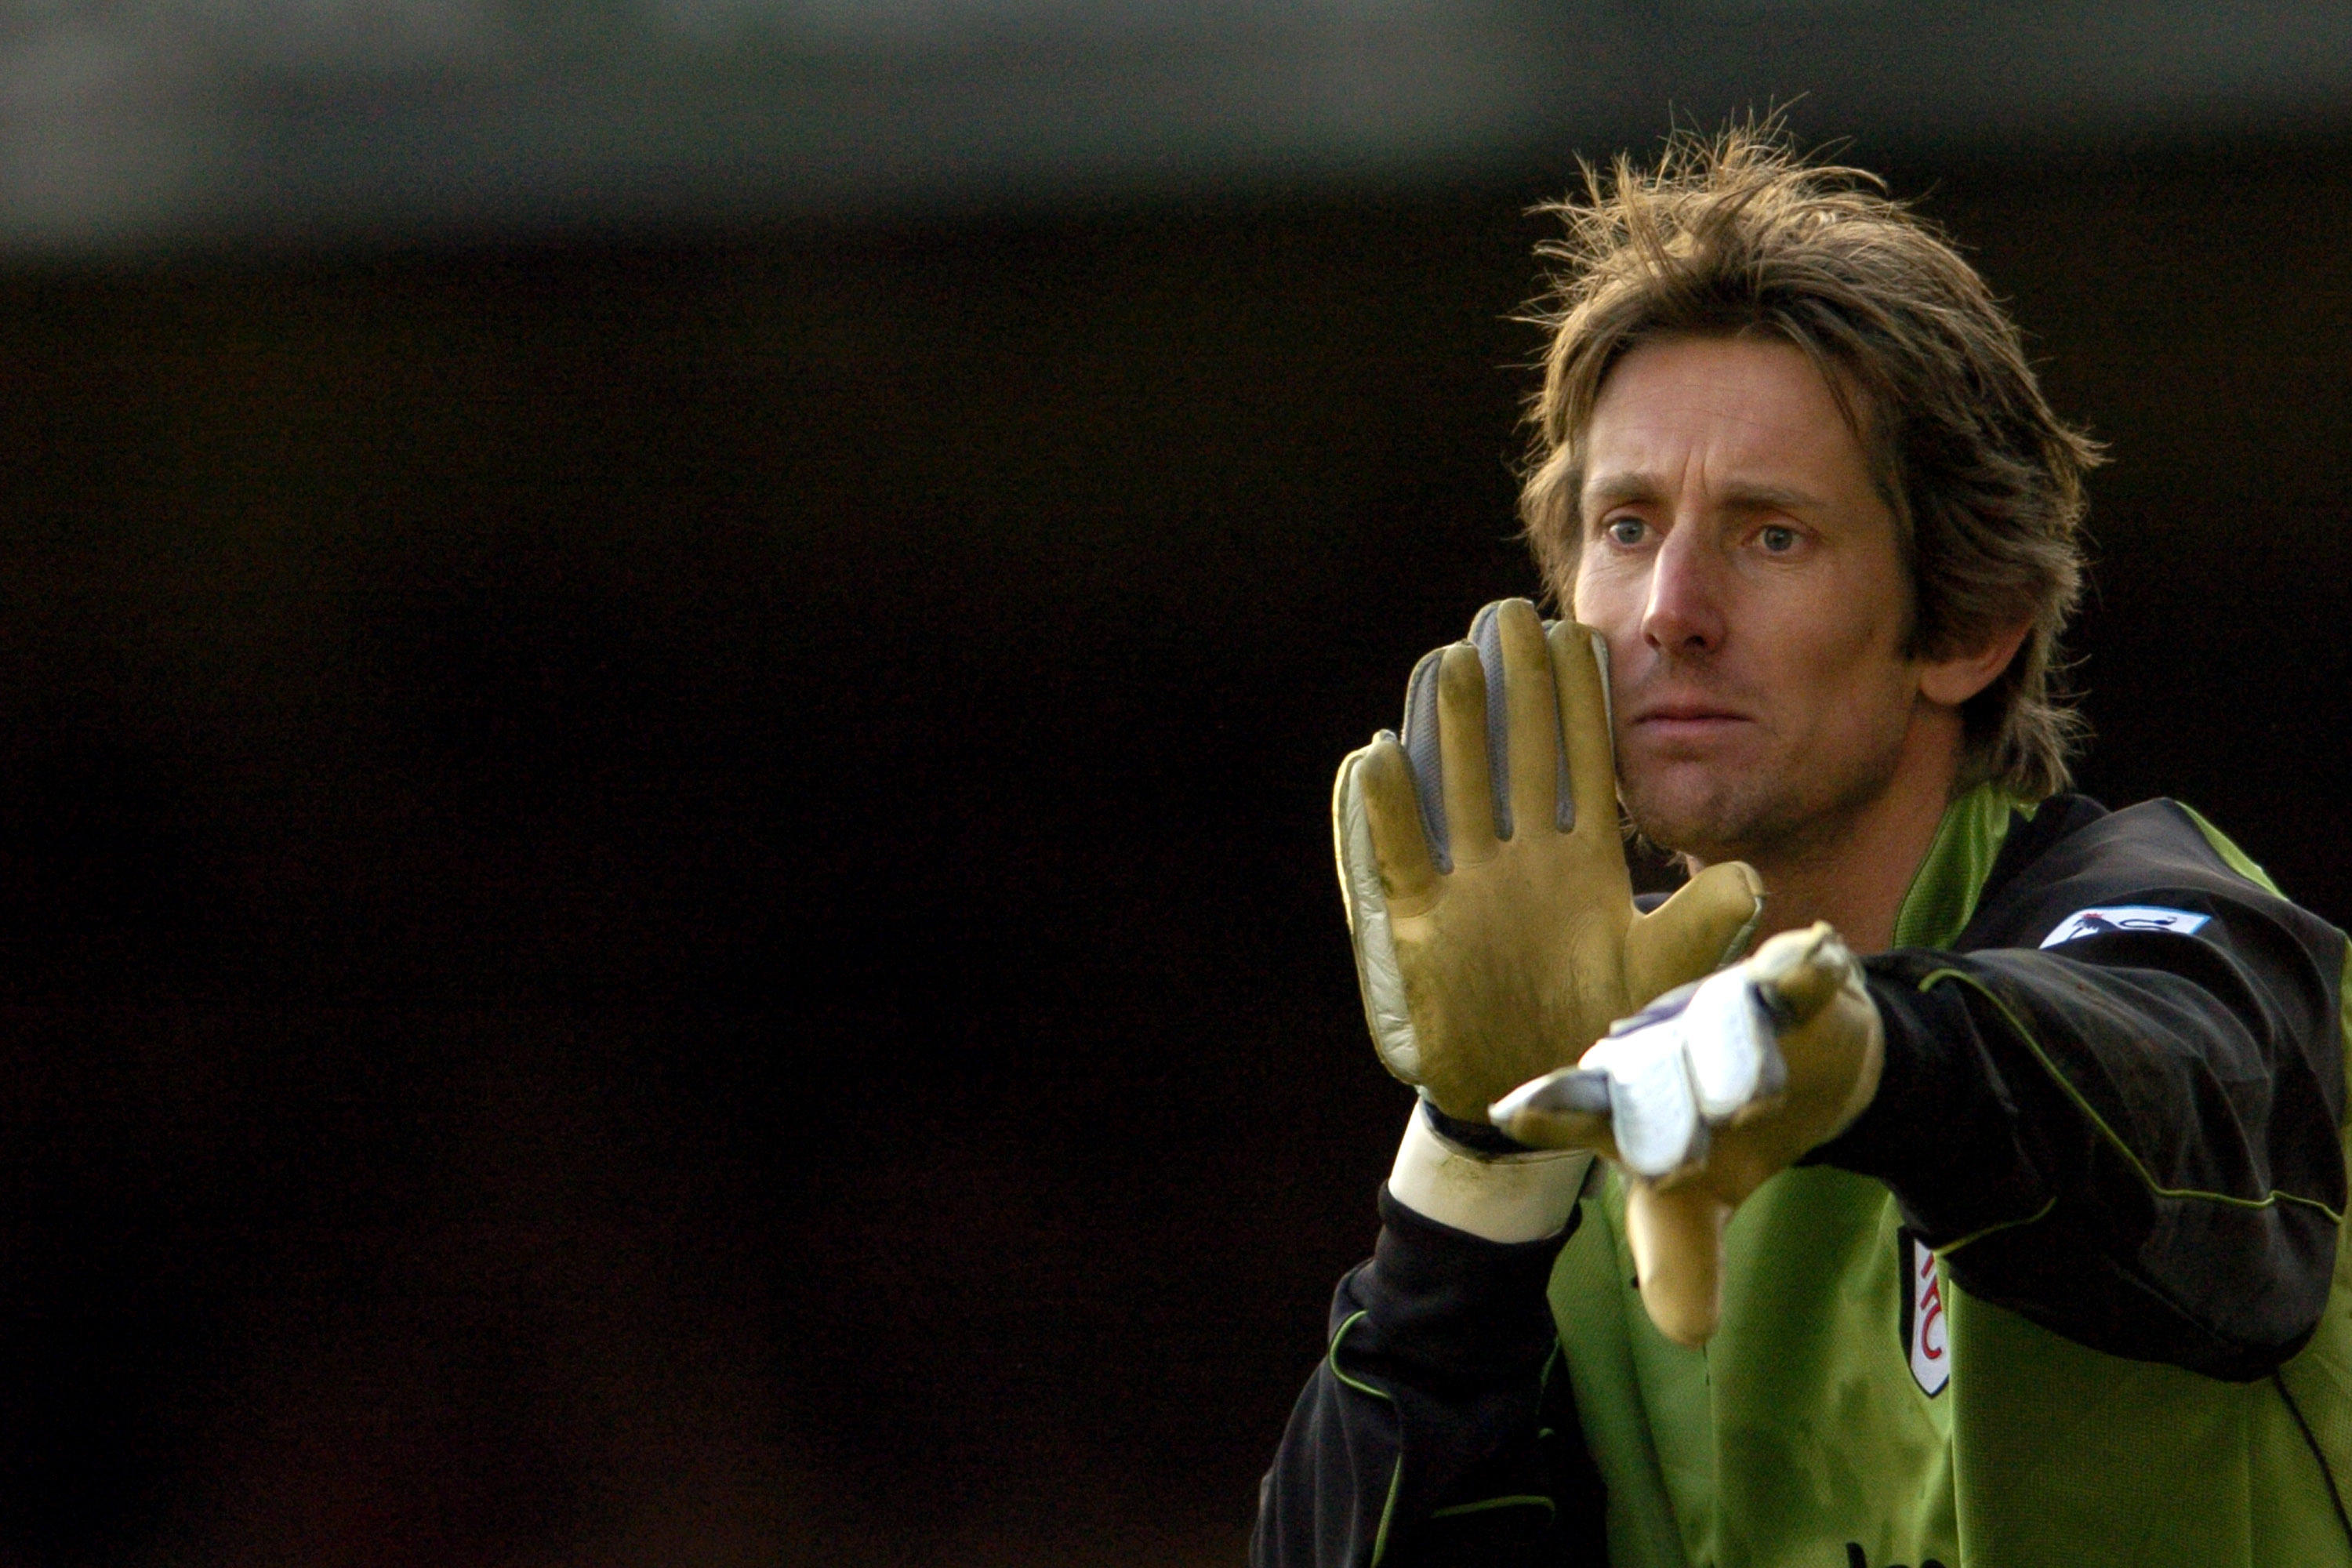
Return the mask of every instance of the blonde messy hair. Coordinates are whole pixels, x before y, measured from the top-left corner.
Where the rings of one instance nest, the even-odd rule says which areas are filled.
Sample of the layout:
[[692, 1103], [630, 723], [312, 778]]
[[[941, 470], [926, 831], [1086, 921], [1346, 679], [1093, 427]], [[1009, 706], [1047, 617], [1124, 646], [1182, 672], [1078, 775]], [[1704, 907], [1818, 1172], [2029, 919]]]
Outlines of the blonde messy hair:
[[2023, 621], [2031, 629], [2007, 669], [1962, 710], [1967, 736], [1961, 786], [1993, 779], [2029, 801], [2063, 790], [2084, 726], [2060, 686], [2059, 634], [2081, 591], [2084, 475], [2100, 460], [2099, 447], [2053, 414], [2024, 356], [2018, 331], [1977, 274], [1934, 227], [1884, 194], [1884, 182], [1862, 169], [1808, 163], [1792, 150], [1777, 119], [1706, 135], [1676, 133], [1653, 170], [1620, 155], [1607, 174], [1584, 164], [1586, 194], [1539, 208], [1563, 218], [1569, 234], [1538, 251], [1559, 265], [1536, 318], [1550, 333], [1519, 508], [1527, 534], [1548, 583], [1565, 604], [1570, 595], [1580, 547], [1584, 436], [1603, 379], [1636, 344], [1675, 336], [1762, 336], [1791, 342], [1819, 366], [1869, 456], [1880, 491], [1895, 514], [1914, 592], [1908, 653], [1947, 658], [1972, 650]]

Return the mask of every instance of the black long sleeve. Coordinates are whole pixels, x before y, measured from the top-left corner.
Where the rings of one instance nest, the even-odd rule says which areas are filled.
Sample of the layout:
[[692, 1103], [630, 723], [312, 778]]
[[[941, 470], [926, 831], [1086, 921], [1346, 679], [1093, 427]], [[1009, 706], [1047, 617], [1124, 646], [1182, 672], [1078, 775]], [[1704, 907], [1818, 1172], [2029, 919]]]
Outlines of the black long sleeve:
[[1601, 1490], [1581, 1440], [1565, 1373], [1560, 1371], [1545, 1285], [1567, 1234], [1522, 1245], [1488, 1242], [1423, 1217], [1381, 1192], [1382, 1227], [1373, 1258], [1343, 1279], [1332, 1302], [1328, 1351], [1297, 1401], [1273, 1468], [1264, 1479], [1251, 1559], [1255, 1568], [1439, 1568], [1442, 1564], [1603, 1563]]
[[[2110, 816], [2075, 801], [2053, 803], [2003, 858], [1956, 952], [1895, 952], [1866, 963], [1887, 1032], [1886, 1071], [1873, 1107], [1818, 1159], [1881, 1179], [1966, 1289], [2095, 1349], [2239, 1380], [2263, 1376], [2307, 1341], [2328, 1292], [2347, 1185], [2343, 1154], [2342, 936], [2230, 868], [2182, 808], [2162, 802]], [[2083, 910], [2152, 907], [2179, 912], [2171, 930], [2147, 919], [2040, 947]]]

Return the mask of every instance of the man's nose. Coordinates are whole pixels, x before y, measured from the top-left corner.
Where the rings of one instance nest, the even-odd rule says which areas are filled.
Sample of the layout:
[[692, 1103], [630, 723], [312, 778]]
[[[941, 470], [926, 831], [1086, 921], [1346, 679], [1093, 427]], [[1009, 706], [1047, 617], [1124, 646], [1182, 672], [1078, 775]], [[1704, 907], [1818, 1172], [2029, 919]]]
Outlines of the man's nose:
[[1723, 564], [1707, 547], [1700, 529], [1688, 525], [1672, 528], [1654, 556], [1642, 627], [1645, 642], [1664, 653], [1705, 653], [1720, 646], [1724, 630], [1720, 574]]

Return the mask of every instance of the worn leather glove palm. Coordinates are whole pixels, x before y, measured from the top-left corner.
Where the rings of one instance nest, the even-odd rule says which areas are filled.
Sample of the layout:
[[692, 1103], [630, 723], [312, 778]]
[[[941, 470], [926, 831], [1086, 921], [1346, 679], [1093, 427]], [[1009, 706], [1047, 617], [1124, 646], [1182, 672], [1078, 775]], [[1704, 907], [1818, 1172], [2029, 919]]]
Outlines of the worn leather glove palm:
[[1624, 1023], [1570, 1068], [1520, 1087], [1493, 1107], [1495, 1123], [1514, 1139], [1540, 1147], [1593, 1149], [1621, 1163], [1633, 1179], [1627, 1195], [1626, 1225], [1643, 1303], [1661, 1332], [1685, 1345], [1703, 1343], [1719, 1321], [1723, 1237], [1732, 1214], [1762, 1183], [1848, 1127], [1876, 1094], [1884, 1057], [1884, 1026], [1854, 958], [1826, 922], [1770, 938], [1745, 963], [1659, 1002]]
[[1596, 634], [1568, 621], [1547, 627], [1527, 600], [1489, 605], [1474, 622], [1472, 638], [1425, 657], [1409, 684], [1403, 739], [1386, 731], [1342, 762], [1334, 794], [1335, 840], [1367, 1017], [1382, 1061], [1451, 1118], [1484, 1122], [1489, 1104], [1512, 1087], [1577, 1058], [1611, 1024], [1665, 990], [1706, 974], [1743, 952], [1761, 913], [1761, 883], [1744, 863], [1712, 867], [1648, 916], [1634, 909], [1619, 826], [1602, 647]]

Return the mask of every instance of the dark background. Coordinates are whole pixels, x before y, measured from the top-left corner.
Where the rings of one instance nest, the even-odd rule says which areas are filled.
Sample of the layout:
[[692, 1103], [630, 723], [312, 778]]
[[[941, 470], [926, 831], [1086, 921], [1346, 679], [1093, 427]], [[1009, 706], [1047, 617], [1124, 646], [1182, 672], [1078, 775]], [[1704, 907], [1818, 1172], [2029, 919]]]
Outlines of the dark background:
[[[1328, 854], [1328, 788], [1338, 757], [1394, 715], [1412, 659], [1533, 579], [1509, 534], [1536, 218], [1571, 171], [1564, 155], [1454, 179], [478, 239], [16, 261], [0, 284], [0, 1563], [1204, 1563], [1239, 1559], [1259, 1473], [1320, 1342], [1328, 1289], [1372, 1239], [1371, 1200], [1408, 1102], [1366, 1047]], [[2074, 640], [2098, 737], [2084, 781], [2111, 803], [2170, 793], [2206, 811], [2310, 907], [2352, 921], [2344, 796], [2352, 465], [2352, 137], [2275, 130], [2053, 140], [1866, 158], [1957, 233], [2025, 324], [2054, 402], [2112, 447], [2095, 488], [2095, 586]]]

